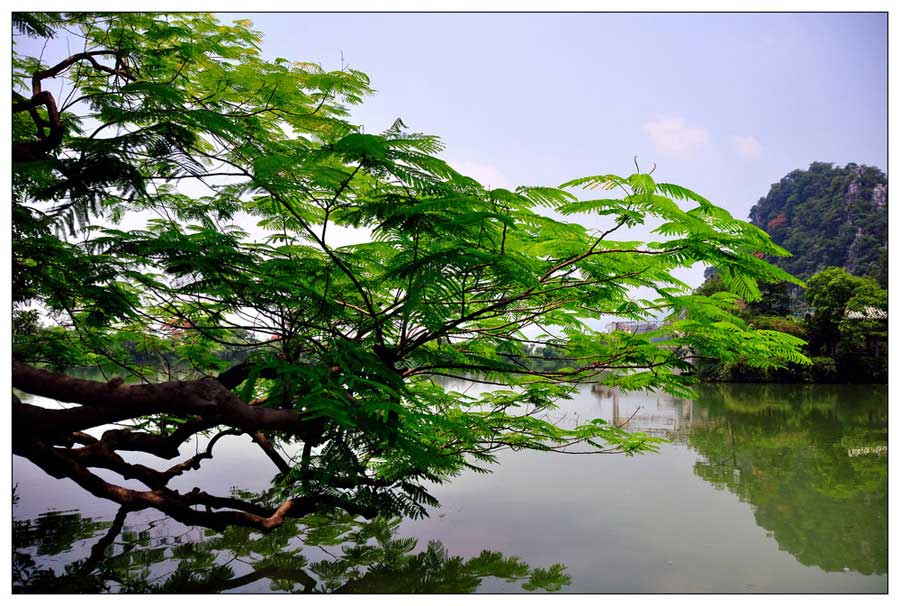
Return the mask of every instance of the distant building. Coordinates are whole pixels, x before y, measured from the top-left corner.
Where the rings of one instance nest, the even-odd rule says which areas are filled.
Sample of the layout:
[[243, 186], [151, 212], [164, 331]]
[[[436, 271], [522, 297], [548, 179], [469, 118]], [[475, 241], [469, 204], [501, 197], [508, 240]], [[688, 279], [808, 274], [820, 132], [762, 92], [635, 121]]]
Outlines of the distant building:
[[[888, 317], [886, 309], [873, 306], [866, 306], [861, 310], [853, 310], [845, 312], [845, 318], [849, 320], [866, 320], [870, 321], [875, 320], [887, 321]], [[871, 352], [877, 357], [879, 357], [884, 346], [887, 345], [887, 328], [885, 324], [883, 332], [871, 331], [865, 336], [866, 342], [866, 349]]]
[[846, 319], [857, 320], [887, 320], [887, 310], [872, 306], [867, 306], [858, 311], [855, 310], [846, 312], [845, 317]]
[[620, 331], [624, 331], [634, 333], [643, 333], [655, 330], [661, 327], [664, 323], [657, 321], [616, 321], [607, 325], [607, 332]]

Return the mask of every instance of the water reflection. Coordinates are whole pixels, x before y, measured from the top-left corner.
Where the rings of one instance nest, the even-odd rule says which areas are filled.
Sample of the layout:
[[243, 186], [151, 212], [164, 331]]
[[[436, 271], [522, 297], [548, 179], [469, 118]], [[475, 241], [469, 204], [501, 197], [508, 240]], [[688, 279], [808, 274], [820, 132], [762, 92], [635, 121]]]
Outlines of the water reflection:
[[[290, 526], [268, 536], [236, 530], [218, 536], [185, 527], [150, 511], [129, 513], [120, 533], [113, 531], [115, 508], [63, 480], [54, 480], [26, 460], [14, 457], [14, 477], [21, 487], [14, 536], [17, 591], [454, 591], [522, 592], [524, 587], [584, 592], [885, 592], [887, 551], [887, 399], [885, 386], [702, 385], [694, 402], [653, 393], [620, 394], [584, 386], [573, 400], [561, 403], [558, 413], [574, 423], [598, 417], [671, 440], [658, 454], [639, 456], [573, 456], [523, 452], [504, 452], [492, 475], [466, 474], [433, 489], [443, 505], [424, 520], [406, 520], [380, 543], [374, 537], [357, 547], [348, 528], [339, 544], [318, 538], [343, 527], [333, 521]], [[249, 438], [225, 438], [215, 456], [191, 481], [226, 494], [236, 475], [253, 490], [265, 490], [272, 475], [268, 461], [260, 461]], [[385, 541], [413, 541], [399, 537], [418, 537], [418, 546], [406, 551]], [[485, 546], [523, 558], [511, 563], [507, 555], [477, 556]], [[547, 568], [516, 573], [522, 561]], [[80, 510], [38, 515], [48, 510], [76, 508]], [[474, 390], [478, 387], [461, 382], [455, 390]], [[423, 551], [431, 538], [443, 543]], [[187, 479], [176, 489], [191, 490]], [[96, 547], [110, 533], [109, 545]]]
[[[259, 591], [305, 593], [462, 593], [474, 592], [488, 577], [512, 584], [511, 590], [558, 591], [571, 581], [560, 564], [544, 569], [532, 568], [521, 559], [486, 550], [471, 559], [450, 555], [440, 542], [432, 541], [416, 554], [417, 538], [397, 538], [398, 520], [379, 518], [364, 523], [344, 513], [319, 514], [289, 521], [266, 536], [241, 527], [230, 527], [223, 533], [181, 526], [165, 518], [136, 526], [125, 524], [129, 514], [122, 508], [113, 521], [98, 521], [74, 512], [49, 512], [34, 519], [14, 522], [13, 592], [20, 593], [86, 593], [90, 592], [211, 593], [230, 591]], [[67, 562], [59, 569], [59, 560]]]
[[683, 442], [693, 428], [703, 424], [707, 417], [705, 408], [699, 407], [697, 419], [694, 415], [695, 409], [693, 400], [675, 398], [665, 393], [620, 394], [617, 390], [596, 384], [590, 390], [600, 401], [609, 400], [608, 421], [618, 426], [626, 428], [630, 431], [641, 432], [651, 436], [663, 438], [675, 442]]
[[643, 399], [627, 398], [624, 403], [618, 393], [595, 390], [597, 398], [611, 401], [610, 422], [686, 444], [702, 456], [694, 465], [694, 474], [717, 488], [727, 490], [753, 506], [756, 523], [770, 532], [780, 547], [806, 566], [815, 566], [829, 572], [850, 570], [866, 574], [885, 574], [887, 566], [887, 413], [885, 392], [883, 386], [837, 386], [826, 391], [816, 386], [794, 385], [701, 385], [697, 401], [675, 399], [661, 394], [646, 395]]

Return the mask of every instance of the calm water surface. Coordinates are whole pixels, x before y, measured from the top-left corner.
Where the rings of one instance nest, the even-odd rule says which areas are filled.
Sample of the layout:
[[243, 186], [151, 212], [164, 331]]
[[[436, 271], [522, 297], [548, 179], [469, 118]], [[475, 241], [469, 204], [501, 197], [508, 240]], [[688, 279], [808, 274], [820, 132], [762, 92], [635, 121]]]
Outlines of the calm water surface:
[[[21, 588], [70, 591], [90, 589], [204, 591], [497, 591], [554, 590], [576, 592], [885, 592], [887, 588], [887, 399], [885, 386], [702, 385], [696, 401], [649, 393], [626, 394], [584, 386], [574, 400], [562, 403], [557, 415], [567, 422], [600, 418], [670, 440], [658, 453], [632, 457], [505, 452], [492, 474], [467, 474], [432, 490], [442, 504], [427, 519], [360, 525], [321, 519], [308, 526], [292, 525], [266, 537], [238, 529], [221, 535], [183, 526], [152, 511], [135, 512], [115, 521], [117, 506], [91, 497], [70, 481], [52, 479], [26, 460], [14, 456], [14, 580]], [[212, 493], [265, 490], [275, 470], [247, 437], [222, 439], [212, 461], [171, 485], [185, 491], [197, 484]], [[129, 461], [153, 463], [153, 457], [129, 457]], [[475, 390], [473, 385], [458, 382], [452, 389]], [[99, 473], [122, 484], [118, 475]]]

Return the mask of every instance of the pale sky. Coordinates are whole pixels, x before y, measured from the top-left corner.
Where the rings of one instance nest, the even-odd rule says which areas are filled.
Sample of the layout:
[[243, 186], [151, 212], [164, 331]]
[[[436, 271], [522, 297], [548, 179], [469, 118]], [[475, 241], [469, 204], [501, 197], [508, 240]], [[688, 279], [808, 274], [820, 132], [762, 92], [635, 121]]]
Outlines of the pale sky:
[[[635, 154], [642, 169], [658, 164], [654, 177], [694, 189], [745, 220], [752, 205], [788, 172], [816, 161], [869, 164], [887, 171], [887, 16], [879, 13], [784, 14], [603, 14], [307, 14], [224, 14], [224, 20], [248, 16], [263, 33], [266, 56], [317, 62], [335, 70], [345, 64], [368, 73], [377, 92], [353, 117], [370, 132], [380, 132], [399, 116], [413, 130], [439, 135], [448, 146], [444, 156], [456, 167], [490, 186], [557, 185], [574, 177], [611, 172], [630, 174]], [[690, 274], [689, 282], [700, 284], [701, 270]]]
[[[816, 161], [869, 164], [887, 170], [887, 15], [882, 13], [725, 13], [721, 14], [605, 13], [381, 13], [221, 13], [223, 21], [248, 17], [264, 35], [264, 55], [319, 63], [329, 70], [346, 65], [367, 72], [377, 93], [355, 110], [352, 118], [369, 132], [380, 132], [399, 117], [413, 130], [439, 135], [447, 146], [444, 156], [453, 166], [488, 186], [557, 185], [572, 178], [593, 174], [634, 172], [633, 156], [644, 171], [656, 163], [655, 179], [688, 186], [745, 220], [752, 205], [788, 172]], [[702, 268], [681, 275], [694, 286], [702, 281]]]

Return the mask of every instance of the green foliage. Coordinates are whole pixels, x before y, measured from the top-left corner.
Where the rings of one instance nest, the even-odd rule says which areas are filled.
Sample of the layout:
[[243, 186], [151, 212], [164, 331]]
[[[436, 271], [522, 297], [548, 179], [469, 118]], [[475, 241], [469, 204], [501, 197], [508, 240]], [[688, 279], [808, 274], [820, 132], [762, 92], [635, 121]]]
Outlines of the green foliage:
[[[768, 232], [774, 242], [792, 251], [795, 256], [769, 259], [788, 272], [810, 279], [810, 290], [804, 292], [786, 282], [762, 283], [759, 300], [749, 302], [742, 315], [757, 326], [767, 323], [777, 329], [811, 341], [806, 352], [817, 360], [810, 369], [796, 367], [777, 372], [759, 371], [742, 364], [704, 362], [698, 367], [702, 378], [716, 380], [787, 381], [883, 381], [886, 376], [886, 326], [878, 321], [844, 320], [845, 312], [871, 307], [886, 309], [885, 292], [877, 288], [887, 286], [887, 177], [876, 168], [851, 164], [841, 168], [825, 163], [813, 163], [807, 171], [794, 170], [775, 185], [750, 211], [751, 222]], [[850, 274], [871, 278], [857, 302], [848, 307], [849, 296], [862, 282], [850, 280]], [[790, 328], [792, 317], [808, 314], [809, 322], [804, 334]], [[721, 290], [722, 282], [713, 273], [698, 292]], [[785, 319], [776, 326], [770, 319], [777, 316]], [[844, 268], [835, 282], [837, 268]]]
[[[691, 395], [686, 358], [692, 352], [765, 368], [805, 362], [797, 337], [751, 326], [732, 312], [735, 297], [758, 299], [758, 281], [800, 281], [759, 257], [788, 254], [760, 229], [737, 219], [684, 186], [655, 182], [650, 174], [590, 176], [554, 186], [488, 190], [438, 159], [439, 139], [410, 131], [400, 119], [382, 134], [368, 134], [346, 120], [349, 107], [371, 92], [367, 76], [355, 70], [327, 71], [315, 65], [261, 57], [259, 36], [246, 22], [225, 26], [206, 14], [67, 15], [66, 26], [80, 33], [88, 49], [109, 52], [96, 62], [80, 61], [58, 75], [78, 100], [60, 107], [66, 127], [62, 143], [41, 158], [14, 163], [13, 298], [16, 305], [40, 305], [58, 324], [16, 343], [15, 355], [28, 362], [116, 367], [130, 379], [153, 380], [155, 359], [175, 361], [190, 376], [214, 375], [228, 368], [223, 351], [240, 351], [252, 374], [235, 392], [266, 407], [295, 409], [320, 428], [315, 437], [278, 433], [270, 437], [280, 447], [307, 446], [274, 481], [280, 497], [310, 496], [418, 516], [434, 503], [425, 487], [468, 469], [482, 469], [500, 448], [638, 453], [655, 449], [655, 440], [596, 421], [561, 428], [551, 413], [579, 381], [597, 381], [626, 390], [659, 389], [681, 396]], [[695, 294], [674, 274], [699, 262], [716, 267], [729, 293]], [[661, 315], [669, 322], [653, 333], [601, 332], [591, 327], [610, 315], [639, 320]], [[463, 376], [497, 389], [473, 397], [447, 391], [436, 378]], [[614, 240], [618, 230], [659, 218], [653, 241]], [[337, 245], [332, 233], [356, 227], [372, 235], [365, 243]], [[136, 211], [156, 214], [143, 228], [123, 230], [113, 224]], [[33, 123], [17, 119], [12, 130], [15, 142], [34, 142]], [[27, 82], [35, 62], [16, 56], [14, 82]], [[603, 189], [609, 198], [580, 200], [576, 188]], [[546, 366], [525, 364], [537, 347]], [[555, 587], [558, 570], [534, 586]], [[606, 221], [600, 230], [584, 227], [596, 220]], [[636, 300], [635, 288], [652, 294]]]
[[877, 381], [887, 381], [887, 291], [881, 288], [874, 279], [854, 276], [841, 268], [827, 268], [809, 280], [807, 299], [814, 310], [809, 319], [810, 349], [814, 353], [834, 357], [839, 372], [852, 376], [870, 377]]
[[887, 234], [887, 178], [880, 169], [863, 165], [849, 164], [844, 167], [835, 167], [828, 163], [815, 162], [806, 171], [795, 170], [773, 185], [766, 197], [760, 199], [750, 212], [751, 222], [769, 233], [775, 243], [793, 252], [795, 256], [772, 261], [789, 272], [805, 279], [829, 266], [843, 267], [855, 275], [865, 275], [878, 280], [883, 287], [887, 285], [886, 260]]
[[[805, 321], [786, 312], [794, 306], [786, 303], [786, 283], [769, 285], [770, 299], [748, 305], [738, 300], [735, 311], [740, 318], [758, 330], [773, 330], [806, 341], [805, 354], [811, 358], [812, 365], [805, 367], [794, 364], [775, 370], [749, 364], [742, 358], [701, 360], [696, 366], [698, 376], [708, 381], [787, 382], [884, 382], [887, 377], [887, 293], [871, 278], [854, 276], [842, 268], [826, 268], [809, 278], [805, 295], [808, 310]], [[717, 274], [711, 276], [696, 292], [711, 295], [725, 289]], [[772, 315], [772, 309], [781, 310], [784, 315]]]
[[56, 27], [63, 23], [63, 19], [59, 13], [24, 13], [14, 12], [12, 15], [12, 23], [14, 31], [19, 34], [23, 34], [32, 37], [48, 38], [54, 36]]

